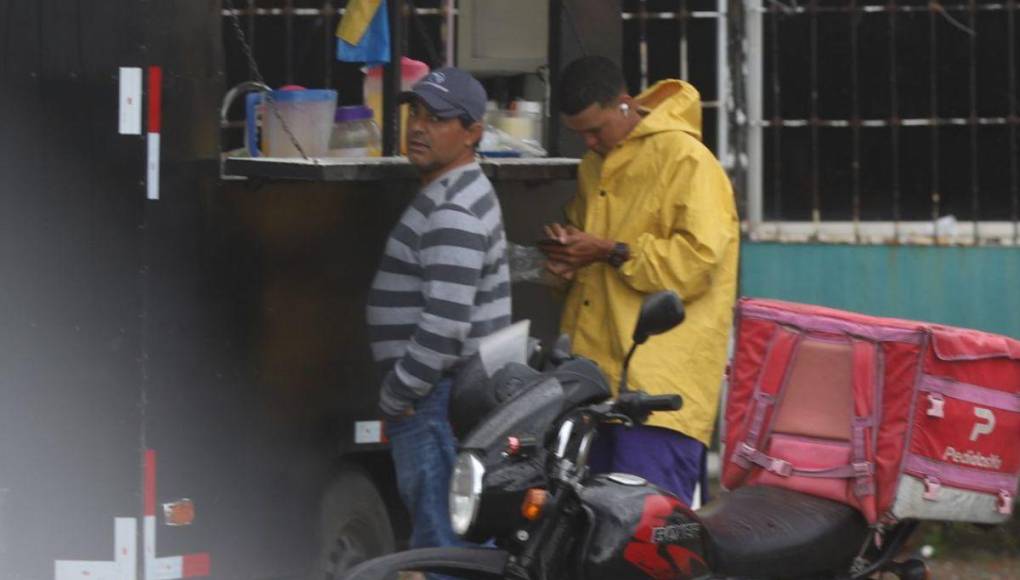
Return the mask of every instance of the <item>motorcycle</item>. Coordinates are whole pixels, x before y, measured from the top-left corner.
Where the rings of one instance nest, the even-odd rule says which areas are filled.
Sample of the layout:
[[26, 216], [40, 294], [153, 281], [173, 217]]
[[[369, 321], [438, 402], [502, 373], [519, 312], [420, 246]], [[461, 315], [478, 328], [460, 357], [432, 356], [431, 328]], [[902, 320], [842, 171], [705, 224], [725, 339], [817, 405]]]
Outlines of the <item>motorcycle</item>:
[[466, 578], [525, 580], [589, 579], [596, 580], [726, 578], [802, 578], [861, 579], [885, 572], [902, 579], [919, 580], [929, 576], [922, 560], [893, 561], [918, 523], [906, 520], [879, 534], [854, 507], [785, 489], [751, 485], [725, 493], [696, 512], [669, 493], [636, 476], [622, 473], [591, 475], [587, 460], [600, 424], [640, 425], [654, 412], [680, 409], [680, 396], [654, 396], [627, 388], [627, 369], [637, 347], [651, 337], [676, 327], [684, 318], [683, 304], [672, 291], [649, 295], [641, 308], [631, 347], [622, 367], [619, 395], [613, 400], [607, 378], [592, 361], [569, 353], [569, 342], [562, 336], [539, 369], [515, 361], [492, 372], [480, 352], [461, 371], [451, 397], [450, 418], [462, 441], [450, 486], [450, 516], [454, 530], [466, 540], [485, 543], [493, 547], [416, 549], [384, 556], [359, 564], [344, 577], [348, 580], [393, 579], [398, 571], [426, 571]]

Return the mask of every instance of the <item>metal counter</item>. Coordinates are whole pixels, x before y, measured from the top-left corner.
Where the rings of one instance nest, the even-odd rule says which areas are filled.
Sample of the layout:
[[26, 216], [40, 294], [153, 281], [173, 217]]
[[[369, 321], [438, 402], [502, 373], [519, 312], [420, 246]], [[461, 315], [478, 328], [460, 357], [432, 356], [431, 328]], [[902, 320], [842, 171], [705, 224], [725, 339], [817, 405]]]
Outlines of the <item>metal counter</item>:
[[[227, 157], [223, 164], [224, 177], [243, 177], [268, 179], [331, 182], [346, 182], [388, 180], [415, 180], [418, 172], [405, 157], [353, 158], [349, 159], [329, 158], [312, 158], [307, 160], [295, 158], [263, 158]], [[532, 181], [571, 180], [576, 178], [579, 159], [569, 158], [491, 158], [479, 160], [482, 168], [491, 181]]]

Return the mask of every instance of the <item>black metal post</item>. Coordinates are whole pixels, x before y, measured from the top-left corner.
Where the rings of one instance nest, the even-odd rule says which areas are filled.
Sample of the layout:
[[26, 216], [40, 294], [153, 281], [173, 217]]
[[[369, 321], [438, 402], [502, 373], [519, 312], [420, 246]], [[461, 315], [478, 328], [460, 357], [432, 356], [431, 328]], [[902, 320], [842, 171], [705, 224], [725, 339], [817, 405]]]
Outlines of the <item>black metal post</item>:
[[811, 0], [808, 9], [810, 16], [810, 114], [811, 172], [812, 220], [816, 222], [821, 222], [820, 177], [820, 169], [819, 110], [819, 85], [818, 62], [818, 12], [817, 0]]
[[1016, 51], [1016, 31], [1015, 16], [1017, 8], [1016, 0], [1009, 0], [1008, 7], [1008, 54], [1007, 63], [1009, 71], [1008, 75], [1009, 105], [1008, 115], [1009, 123], [1011, 208], [1011, 219], [1013, 223], [1013, 244], [1020, 244], [1020, 178], [1018, 178], [1018, 163], [1017, 126], [1020, 121], [1017, 114]]
[[969, 24], [972, 32], [969, 39], [970, 67], [969, 83], [970, 117], [968, 121], [970, 129], [971, 201], [974, 241], [976, 245], [980, 245], [978, 224], [981, 219], [979, 175], [978, 140], [978, 132], [979, 126], [977, 108], [977, 71], [976, 42], [977, 38], [976, 23], [976, 0], [969, 0]]
[[287, 0], [284, 10], [285, 14], [285, 74], [286, 84], [294, 84], [294, 0]]
[[562, 0], [550, 0], [549, 4], [548, 25], [548, 63], [549, 71], [548, 78], [550, 94], [549, 105], [545, 126], [546, 142], [550, 157], [560, 156], [560, 146], [559, 142], [560, 132], [559, 112], [560, 108], [559, 79], [562, 66], [562, 39]]
[[[850, 6], [851, 36], [851, 76], [852, 104], [851, 117], [852, 139], [852, 219], [855, 225], [861, 220], [861, 153], [861, 125], [859, 100], [860, 96], [859, 70], [859, 27], [862, 13], [857, 10], [858, 6], [856, 0], [851, 0]], [[859, 228], [855, 227], [855, 241], [859, 243]]]
[[734, 162], [728, 171], [736, 193], [739, 215], [743, 218], [748, 218], [749, 198], [748, 165], [746, 161], [749, 144], [748, 131], [738, 120], [747, 118], [747, 78], [743, 72], [748, 61], [745, 42], [735, 42], [731, 39], [742, 39], [747, 35], [745, 6], [743, 0], [728, 0], [726, 8], [727, 37], [731, 40], [726, 47], [728, 64], [730, 91], [733, 102], [733, 107], [720, 106], [720, 113], [728, 116], [728, 130], [730, 147], [734, 154]]
[[898, 243], [899, 223], [902, 218], [901, 211], [900, 156], [900, 134], [901, 122], [898, 104], [898, 89], [896, 23], [896, 8], [894, 2], [890, 2], [890, 9], [888, 13], [889, 23], [889, 43], [890, 65], [889, 71], [890, 83], [890, 120], [891, 142], [892, 170], [893, 218], [895, 224]]
[[[251, 52], [254, 54], [256, 46], [255, 25], [255, 0], [248, 0], [247, 3], [248, 10], [247, 19], [247, 38]], [[257, 80], [254, 76], [251, 70], [249, 70], [249, 80]]]
[[336, 42], [334, 27], [334, 19], [336, 11], [331, 0], [325, 0], [322, 10], [322, 16], [324, 40], [324, 88], [332, 88], [332, 73], [333, 63], [335, 59]]
[[[939, 17], [933, 4], [929, 9], [929, 25], [930, 35], [929, 39], [930, 77], [929, 81], [930, 101], [931, 132], [930, 149], [930, 164], [932, 177], [931, 192], [931, 219], [934, 226], [939, 216], [941, 203], [939, 161], [939, 131], [937, 87], [938, 56], [937, 49], [937, 21]], [[936, 234], [934, 243], [938, 244], [938, 238]]]
[[383, 78], [383, 156], [392, 156], [400, 154], [400, 118], [397, 97], [401, 89], [402, 63], [405, 30], [403, 24], [404, 0], [386, 0], [389, 12], [390, 26], [391, 62], [385, 66]]

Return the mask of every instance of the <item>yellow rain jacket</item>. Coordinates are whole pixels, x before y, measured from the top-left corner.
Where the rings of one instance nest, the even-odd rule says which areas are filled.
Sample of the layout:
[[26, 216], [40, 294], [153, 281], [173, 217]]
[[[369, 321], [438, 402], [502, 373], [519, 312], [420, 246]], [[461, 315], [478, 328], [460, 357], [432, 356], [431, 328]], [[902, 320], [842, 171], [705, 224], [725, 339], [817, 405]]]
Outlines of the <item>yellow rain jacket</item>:
[[561, 323], [562, 330], [572, 336], [574, 351], [595, 360], [617, 385], [623, 359], [632, 342], [632, 335], [643, 298], [650, 293], [666, 289], [675, 290], [685, 302], [686, 322], [668, 333], [653, 337], [638, 349], [630, 365], [629, 385], [652, 394], [682, 394], [685, 403], [681, 411], [653, 414], [647, 424], [677, 430], [708, 445], [712, 433], [727, 356], [727, 346], [737, 285], [739, 223], [730, 181], [713, 155], [701, 142], [701, 106], [699, 92], [690, 84], [676, 80], [661, 81], [637, 97], [637, 103], [649, 113], [605, 158], [589, 150], [579, 166], [579, 192], [566, 208], [568, 221], [592, 235], [629, 244], [632, 257], [617, 270], [602, 261], [580, 269], [568, 293]]

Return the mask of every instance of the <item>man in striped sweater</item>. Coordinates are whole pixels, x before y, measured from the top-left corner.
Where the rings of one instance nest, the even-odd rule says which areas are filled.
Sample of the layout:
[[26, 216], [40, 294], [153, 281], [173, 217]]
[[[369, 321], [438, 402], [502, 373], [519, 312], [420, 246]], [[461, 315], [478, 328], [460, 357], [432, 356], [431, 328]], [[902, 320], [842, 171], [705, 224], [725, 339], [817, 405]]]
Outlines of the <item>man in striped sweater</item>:
[[509, 270], [501, 211], [492, 186], [475, 161], [475, 149], [481, 137], [486, 94], [479, 82], [464, 71], [450, 67], [433, 71], [400, 98], [410, 106], [407, 128], [408, 157], [420, 172], [422, 187], [391, 233], [369, 296], [367, 315], [373, 355], [383, 372], [380, 400], [397, 475], [399, 491], [413, 518], [412, 547], [448, 546], [460, 543], [450, 527], [448, 508], [448, 485], [455, 458], [455, 442], [446, 416], [450, 385], [460, 363], [477, 351], [479, 339], [511, 323]]

